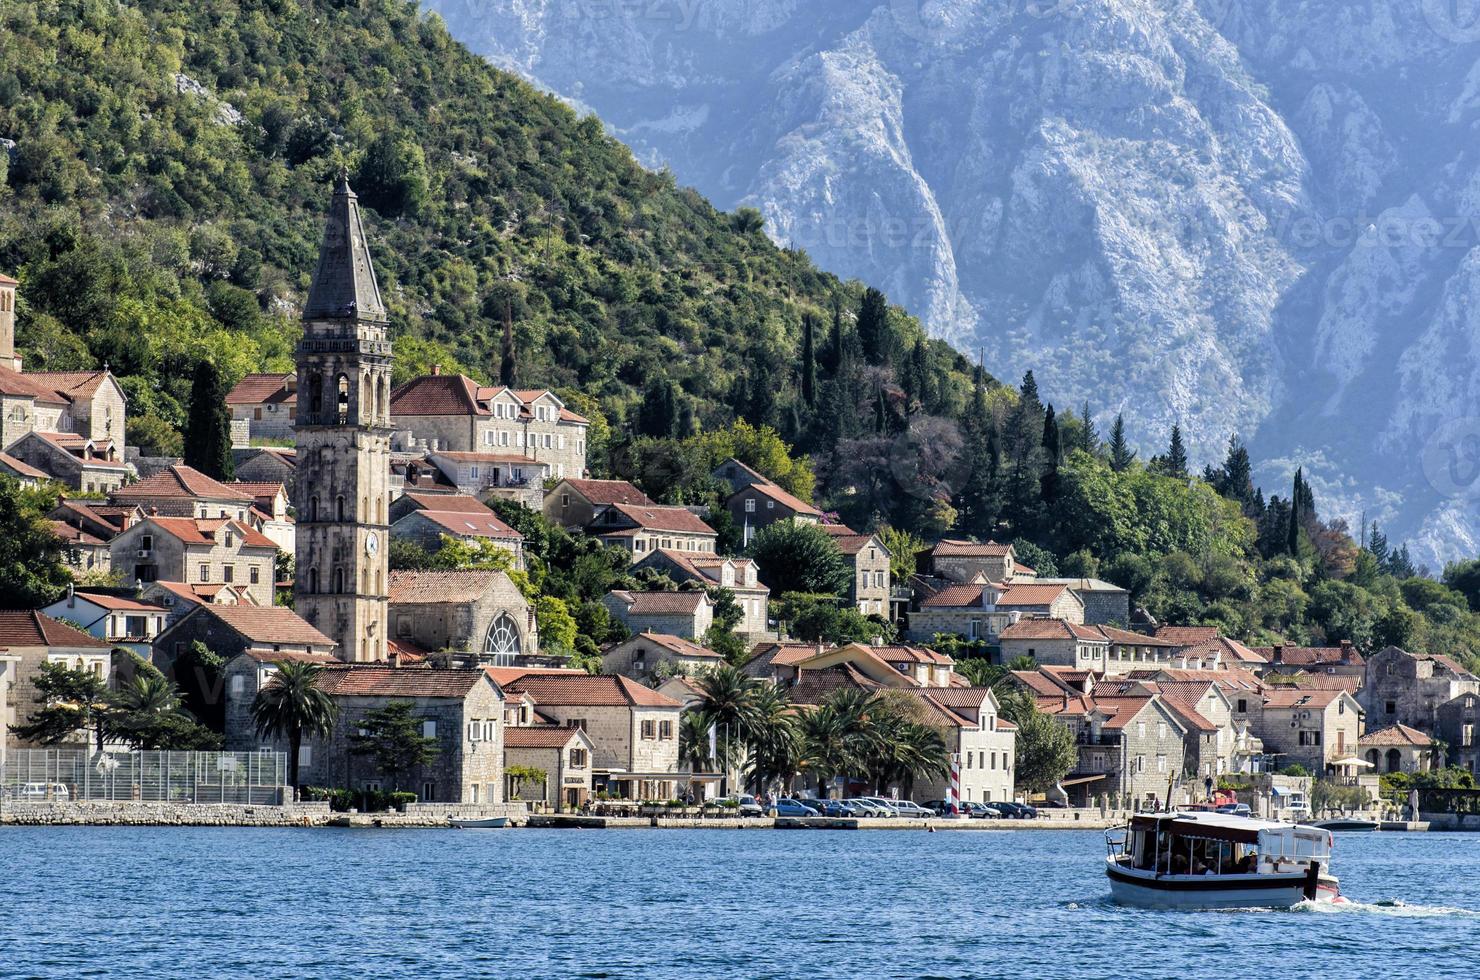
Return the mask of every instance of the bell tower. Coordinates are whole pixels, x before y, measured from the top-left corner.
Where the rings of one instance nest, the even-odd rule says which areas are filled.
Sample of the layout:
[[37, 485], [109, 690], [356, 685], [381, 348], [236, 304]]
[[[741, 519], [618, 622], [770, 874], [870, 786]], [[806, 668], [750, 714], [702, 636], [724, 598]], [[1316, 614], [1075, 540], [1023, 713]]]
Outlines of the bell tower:
[[332, 196], [317, 265], [302, 316], [304, 331], [297, 350], [297, 403], [295, 427], [297, 448], [295, 609], [301, 616], [339, 644], [337, 655], [349, 663], [387, 660], [387, 510], [389, 505], [391, 344], [387, 336], [388, 319], [373, 269], [357, 201], [342, 171]]

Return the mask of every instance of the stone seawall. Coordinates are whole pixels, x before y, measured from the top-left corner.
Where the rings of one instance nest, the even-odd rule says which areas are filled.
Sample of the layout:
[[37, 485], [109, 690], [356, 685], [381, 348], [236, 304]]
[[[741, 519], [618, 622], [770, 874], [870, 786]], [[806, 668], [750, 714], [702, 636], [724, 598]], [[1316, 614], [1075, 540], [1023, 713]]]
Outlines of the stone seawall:
[[485, 805], [413, 804], [404, 812], [353, 814], [331, 812], [328, 802], [304, 802], [284, 806], [117, 801], [61, 803], [35, 802], [6, 802], [0, 809], [0, 825], [201, 826], [287, 827], [372, 826], [419, 828], [446, 827], [450, 817], [481, 818], [504, 816], [522, 822], [527, 812], [523, 804]]

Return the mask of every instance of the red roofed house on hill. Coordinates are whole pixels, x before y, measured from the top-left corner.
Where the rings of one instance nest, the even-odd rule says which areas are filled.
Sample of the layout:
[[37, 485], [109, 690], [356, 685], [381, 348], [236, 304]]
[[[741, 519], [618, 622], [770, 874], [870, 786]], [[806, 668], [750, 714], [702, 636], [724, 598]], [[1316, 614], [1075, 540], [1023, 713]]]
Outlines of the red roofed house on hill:
[[917, 641], [929, 641], [936, 633], [953, 633], [969, 639], [994, 642], [1009, 625], [1025, 618], [1051, 618], [1082, 625], [1084, 620], [1084, 604], [1069, 586], [1038, 584], [1030, 580], [1023, 583], [979, 583], [948, 585], [923, 599], [918, 610], [910, 614], [907, 635]]
[[609, 647], [603, 654], [602, 673], [622, 675], [645, 684], [652, 684], [673, 672], [690, 674], [723, 665], [723, 657], [691, 640], [668, 634], [641, 632], [627, 640]]
[[538, 713], [560, 727], [583, 729], [593, 744], [592, 789], [628, 799], [672, 799], [679, 793], [679, 775], [678, 729], [682, 710], [681, 703], [623, 676], [597, 676], [548, 672], [529, 672], [503, 685], [509, 697], [525, 694], [532, 698]]
[[713, 621], [714, 603], [703, 589], [672, 591], [641, 592], [614, 590], [603, 597], [602, 602], [612, 616], [620, 620], [634, 633], [651, 632], [671, 635], [699, 641], [706, 634]]
[[989, 541], [984, 543], [948, 539], [940, 541], [929, 553], [932, 570], [936, 577], [960, 584], [974, 583], [978, 581], [1001, 583], [1032, 577], [1032, 571], [1016, 563], [1016, 553], [1012, 546]]
[[138, 481], [119, 488], [110, 494], [112, 504], [137, 507], [149, 516], [182, 517], [207, 519], [222, 518], [246, 523], [255, 498], [243, 490], [221, 483], [184, 464], [174, 464]]
[[67, 595], [41, 610], [46, 615], [76, 624], [90, 635], [115, 647], [125, 647], [147, 659], [151, 656], [153, 640], [166, 628], [170, 610], [160, 604], [99, 592], [77, 591], [69, 585]]
[[1358, 740], [1358, 756], [1370, 764], [1374, 773], [1412, 773], [1429, 771], [1436, 767], [1438, 747], [1434, 739], [1425, 733], [1401, 724], [1397, 724], [1368, 732]]
[[875, 534], [860, 534], [845, 526], [824, 524], [821, 528], [831, 536], [850, 565], [852, 576], [848, 597], [861, 614], [889, 618], [891, 593], [890, 553]]
[[588, 527], [599, 519], [609, 507], [619, 504], [642, 506], [656, 506], [655, 502], [630, 482], [619, 480], [593, 480], [566, 478], [557, 483], [544, 497], [543, 514], [552, 522], [569, 529]]
[[1095, 628], [1063, 620], [1042, 618], [1022, 618], [1006, 627], [999, 635], [1001, 662], [1008, 663], [1023, 655], [1044, 666], [1061, 666], [1105, 672], [1109, 653], [1109, 642], [1105, 635]]
[[649, 568], [667, 575], [680, 584], [692, 583], [706, 587], [720, 586], [730, 590], [742, 611], [742, 618], [735, 628], [736, 633], [754, 642], [770, 637], [767, 608], [770, 589], [759, 581], [757, 568], [753, 560], [746, 558], [727, 558], [702, 554], [674, 551], [660, 548], [634, 564], [634, 571]]
[[658, 549], [711, 556], [715, 554], [717, 533], [694, 513], [683, 507], [612, 504], [587, 531], [609, 545], [622, 547], [632, 553], [634, 563]]
[[297, 397], [295, 374], [246, 374], [228, 393], [225, 400], [232, 417], [231, 428], [232, 446], [247, 447], [254, 440], [291, 441], [294, 437], [293, 429], [296, 417]]
[[[20, 739], [12, 732], [12, 726], [24, 724], [37, 706], [35, 682], [45, 662], [60, 662], [71, 668], [87, 671], [106, 681], [111, 681], [111, 646], [105, 642], [34, 610], [0, 611], [0, 762], [4, 759], [6, 744], [11, 748], [41, 748]], [[95, 748], [91, 731], [79, 731], [61, 747]]]
[[396, 430], [393, 447], [399, 451], [422, 449], [443, 453], [472, 453], [526, 460], [528, 473], [546, 473], [556, 479], [585, 477], [586, 470], [586, 435], [590, 422], [566, 407], [561, 399], [548, 389], [518, 390], [500, 386], [482, 386], [464, 375], [444, 375], [436, 371], [399, 385], [391, 394], [391, 412]]
[[119, 534], [110, 544], [112, 567], [130, 581], [149, 583], [160, 580], [187, 583], [193, 586], [224, 585], [239, 587], [257, 606], [273, 605], [276, 544], [244, 523], [229, 519], [200, 519], [184, 517], [148, 517]]
[[411, 540], [429, 552], [440, 550], [443, 536], [468, 543], [486, 540], [511, 553], [519, 570], [524, 567], [523, 536], [499, 518], [494, 511], [473, 497], [454, 494], [431, 494], [407, 492], [393, 502], [390, 511], [391, 537]]

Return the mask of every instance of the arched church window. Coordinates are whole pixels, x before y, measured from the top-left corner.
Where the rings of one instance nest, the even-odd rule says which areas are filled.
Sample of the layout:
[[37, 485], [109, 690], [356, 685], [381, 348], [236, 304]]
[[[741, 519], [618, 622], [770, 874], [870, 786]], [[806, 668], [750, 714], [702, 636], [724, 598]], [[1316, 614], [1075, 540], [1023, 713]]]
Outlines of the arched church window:
[[345, 519], [345, 499], [343, 495], [336, 496], [336, 521], [343, 522]]
[[347, 423], [349, 418], [349, 410], [350, 394], [349, 381], [346, 375], [340, 374], [337, 380], [337, 422], [342, 425]]
[[517, 624], [505, 613], [501, 613], [490, 626], [485, 639], [484, 661], [496, 665], [511, 665], [520, 650], [520, 638]]
[[389, 416], [388, 385], [387, 379], [382, 374], [377, 383], [377, 413], [382, 424], [387, 424]]
[[374, 404], [372, 398], [372, 387], [369, 372], [362, 372], [359, 401], [359, 413], [362, 420], [374, 412]]
[[333, 584], [333, 594], [342, 594], [344, 591], [344, 572], [342, 567], [336, 567], [334, 571]]
[[318, 572], [316, 568], [311, 568], [308, 572], [308, 592], [315, 595], [319, 590], [319, 583]]
[[314, 373], [308, 377], [308, 386], [310, 397], [310, 418], [315, 422], [319, 421], [323, 406], [323, 383], [321, 375]]
[[319, 514], [319, 497], [315, 494], [310, 496], [309, 503], [309, 511], [308, 518], [309, 522], [317, 522]]

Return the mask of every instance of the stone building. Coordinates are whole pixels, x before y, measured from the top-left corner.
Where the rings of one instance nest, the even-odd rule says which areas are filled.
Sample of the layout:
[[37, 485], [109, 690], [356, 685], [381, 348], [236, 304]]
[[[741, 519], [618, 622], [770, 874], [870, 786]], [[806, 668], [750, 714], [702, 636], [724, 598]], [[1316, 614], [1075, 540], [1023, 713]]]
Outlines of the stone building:
[[123, 573], [127, 580], [146, 584], [161, 580], [199, 585], [218, 584], [241, 588], [257, 606], [271, 606], [274, 600], [276, 544], [248, 526], [232, 519], [200, 519], [181, 517], [147, 517], [116, 536], [110, 544], [112, 569]]
[[748, 546], [760, 530], [777, 522], [789, 520], [816, 525], [820, 524], [823, 516], [821, 511], [768, 480], [743, 486], [726, 500], [725, 504], [735, 525], [741, 529], [743, 543]]
[[1447, 656], [1410, 653], [1390, 646], [1367, 658], [1363, 685], [1360, 695], [1370, 728], [1378, 728], [1401, 724], [1426, 732], [1437, 731], [1439, 707], [1464, 694], [1480, 694], [1480, 679]]
[[235, 475], [237, 480], [252, 483], [281, 483], [288, 493], [290, 504], [295, 498], [297, 463], [297, 453], [295, 449], [266, 447], [234, 451], [235, 463]]
[[1125, 674], [1135, 670], [1156, 669], [1161, 667], [1186, 668], [1186, 659], [1177, 656], [1180, 648], [1174, 642], [1102, 624], [1096, 627], [1109, 643], [1105, 669], [1106, 674], [1111, 676]]
[[0, 475], [13, 479], [23, 486], [29, 488], [35, 488], [52, 479], [48, 473], [4, 452], [0, 452]]
[[151, 654], [154, 639], [162, 632], [167, 624], [169, 609], [156, 603], [103, 592], [78, 591], [70, 585], [65, 596], [41, 610], [45, 615], [75, 624], [90, 635], [115, 647], [127, 648], [148, 660]]
[[129, 467], [123, 460], [122, 443], [98, 443], [77, 434], [32, 431], [8, 447], [8, 455], [24, 464], [46, 473], [48, 477], [84, 493], [106, 494], [122, 486], [129, 477]]
[[391, 410], [397, 428], [396, 449], [424, 449], [438, 453], [484, 454], [524, 462], [526, 472], [546, 474], [555, 479], [585, 477], [588, 420], [567, 408], [562, 400], [550, 390], [518, 390], [500, 386], [481, 386], [464, 375], [444, 375], [435, 369], [433, 374], [418, 377], [394, 389]]
[[401, 571], [391, 572], [389, 605], [392, 634], [396, 644], [404, 649], [408, 644], [427, 652], [449, 651], [469, 654], [486, 664], [509, 664], [519, 657], [538, 654], [539, 642], [534, 610], [506, 573], [494, 570], [436, 571]]
[[929, 553], [930, 563], [934, 576], [959, 584], [970, 584], [978, 582], [1003, 583], [1026, 577], [1032, 577], [1032, 570], [1018, 564], [1013, 546], [991, 542], [982, 543], [947, 539], [939, 542]]
[[298, 467], [295, 492], [297, 522], [294, 603], [301, 616], [336, 640], [340, 658], [352, 662], [377, 662], [387, 657], [387, 547], [391, 432], [390, 386], [392, 349], [386, 316], [356, 198], [342, 172], [333, 194], [317, 265], [302, 316], [304, 332], [298, 347], [296, 432]]
[[634, 565], [634, 571], [649, 568], [664, 573], [680, 584], [693, 583], [709, 588], [720, 587], [730, 590], [742, 612], [742, 618], [733, 631], [744, 638], [755, 642], [767, 636], [769, 588], [759, 581], [755, 562], [747, 558], [728, 558], [660, 549], [650, 553]]
[[109, 496], [113, 505], [135, 507], [150, 516], [179, 517], [206, 519], [220, 518], [245, 523], [255, 502], [253, 497], [241, 489], [226, 485], [184, 464], [175, 464], [142, 479], [114, 490]]
[[1167, 802], [1170, 789], [1176, 799], [1176, 785], [1182, 784], [1188, 730], [1181, 719], [1159, 696], [1092, 697], [1064, 692], [1036, 698], [1039, 709], [1052, 715], [1074, 733], [1079, 753], [1075, 766], [1062, 782], [1072, 802], [1085, 806], [1096, 796], [1112, 794], [1124, 804], [1159, 807]]
[[1448, 748], [1447, 764], [1466, 769], [1473, 774], [1480, 774], [1480, 724], [1480, 695], [1469, 693], [1459, 696], [1439, 707], [1438, 712], [1439, 723], [1438, 736]]
[[200, 604], [171, 624], [155, 639], [153, 663], [168, 675], [177, 659], [186, 652], [192, 643], [198, 641], [227, 662], [250, 651], [268, 654], [289, 654], [328, 658], [335, 653], [334, 641], [307, 623], [290, 608], [273, 606]]
[[620, 504], [642, 507], [656, 506], [655, 502], [631, 483], [620, 480], [592, 480], [565, 478], [545, 494], [542, 509], [547, 519], [567, 529], [584, 528], [595, 522], [609, 507]]
[[1105, 673], [1109, 650], [1108, 639], [1095, 628], [1057, 619], [1024, 618], [1009, 625], [999, 633], [1000, 658], [1002, 663], [1008, 663], [1021, 656], [1029, 657], [1039, 665], [1071, 667]]
[[[511, 784], [515, 781], [507, 776], [510, 767], [521, 766], [542, 770], [546, 775], [543, 785], [535, 788], [525, 784], [520, 787], [518, 799], [540, 801], [556, 812], [578, 811], [590, 797], [592, 789], [592, 761], [594, 744], [581, 728], [547, 727], [505, 727], [504, 734], [506, 782]], [[506, 789], [506, 799], [516, 799], [510, 784]]]
[[[105, 642], [35, 610], [0, 611], [0, 672], [0, 683], [7, 691], [0, 695], [0, 740], [10, 748], [38, 748], [42, 746], [25, 741], [14, 733], [13, 727], [27, 722], [38, 703], [36, 683], [44, 663], [60, 663], [70, 668], [84, 670], [111, 684], [111, 646]], [[96, 748], [91, 731], [78, 730], [58, 748]]]
[[620, 621], [633, 633], [650, 632], [668, 634], [696, 640], [703, 639], [713, 622], [714, 604], [704, 590], [697, 590], [670, 592], [636, 592], [616, 590], [604, 596], [602, 602], [612, 616]]
[[372, 757], [351, 752], [352, 738], [369, 714], [397, 702], [411, 702], [423, 736], [435, 740], [437, 750], [431, 761], [399, 777], [400, 791], [415, 792], [422, 803], [500, 804], [504, 799], [504, 694], [483, 669], [406, 669], [354, 664], [327, 667], [318, 682], [340, 708], [334, 729], [329, 737], [307, 740], [300, 776], [304, 784], [377, 790], [395, 790], [392, 774], [380, 771]]
[[1355, 677], [1358, 681], [1353, 689], [1360, 688], [1361, 682], [1365, 677], [1365, 659], [1349, 641], [1344, 641], [1336, 647], [1303, 647], [1279, 645], [1250, 648], [1267, 662], [1260, 669], [1262, 673], [1295, 674], [1319, 674], [1338, 677]]
[[393, 502], [390, 513], [392, 538], [409, 540], [431, 553], [440, 550], [444, 536], [467, 543], [486, 540], [513, 555], [515, 568], [522, 569], [524, 565], [522, 535], [499, 518], [489, 507], [472, 497], [455, 494], [430, 494], [410, 492], [404, 494]]
[[231, 414], [232, 443], [234, 447], [247, 447], [255, 440], [288, 442], [293, 440], [297, 398], [297, 377], [293, 374], [267, 374], [256, 373], [245, 375], [228, 393], [225, 400]]
[[1112, 624], [1124, 627], [1129, 623], [1130, 615], [1128, 590], [1109, 582], [1095, 578], [1052, 578], [1036, 577], [1032, 581], [1045, 585], [1065, 585], [1079, 597], [1085, 608], [1084, 623], [1094, 625]]
[[1313, 774], [1324, 775], [1329, 761], [1350, 756], [1356, 749], [1362, 726], [1362, 710], [1357, 700], [1345, 691], [1269, 690], [1260, 697], [1260, 713], [1253, 722], [1252, 733], [1263, 742], [1265, 754], [1275, 758], [1275, 769], [1297, 762]]
[[427, 460], [437, 468], [442, 479], [460, 494], [479, 496], [496, 491], [527, 491], [539, 500], [543, 483], [554, 476], [551, 463], [510, 452], [497, 452], [440, 450], [428, 453]]
[[694, 674], [701, 670], [717, 667], [723, 663], [723, 658], [718, 654], [690, 640], [669, 634], [642, 632], [623, 642], [611, 646], [602, 655], [602, 673], [625, 676], [650, 686], [673, 674]]
[[294, 551], [296, 539], [296, 526], [290, 514], [291, 497], [286, 486], [279, 482], [256, 482], [234, 481], [226, 486], [251, 498], [253, 502], [247, 513], [247, 523], [277, 545], [282, 552]]
[[285, 739], [280, 749], [273, 739], [265, 739], [258, 734], [251, 708], [257, 694], [269, 684], [283, 662], [301, 662], [326, 666], [340, 662], [326, 653], [308, 653], [301, 650], [276, 650], [264, 647], [249, 646], [226, 662], [222, 670], [222, 685], [224, 728], [224, 748], [228, 751], [288, 750]]
[[717, 533], [694, 513], [683, 507], [615, 504], [605, 510], [587, 530], [607, 545], [622, 547], [633, 555], [634, 562], [659, 549], [709, 555], [715, 554]]
[[831, 535], [850, 566], [852, 577], [847, 597], [861, 614], [889, 618], [891, 592], [890, 553], [874, 534], [859, 534], [844, 525], [822, 525], [823, 530]]
[[560, 727], [583, 729], [593, 744], [593, 790], [629, 799], [670, 799], [676, 797], [678, 774], [678, 730], [682, 707], [679, 702], [626, 677], [530, 672], [503, 685], [510, 695], [526, 693], [532, 697], [539, 713]]
[[1425, 772], [1434, 768], [1437, 747], [1433, 739], [1425, 733], [1401, 724], [1396, 724], [1365, 733], [1357, 742], [1357, 756], [1373, 766], [1369, 773], [1408, 773]]
[[[959, 688], [916, 690], [910, 695], [923, 709], [920, 721], [941, 731], [945, 739], [947, 751], [958, 759], [961, 800], [965, 802], [1002, 802], [1014, 799], [1016, 726], [1000, 716], [1000, 705], [990, 688]], [[949, 788], [948, 777], [916, 782], [910, 795], [917, 802], [946, 799]]]
[[980, 583], [949, 585], [926, 597], [909, 617], [907, 636], [918, 641], [927, 641], [938, 633], [956, 634], [971, 640], [994, 642], [1009, 625], [1024, 618], [1057, 619], [1076, 624], [1084, 623], [1084, 605], [1076, 594], [1065, 585], [1041, 585], [1031, 582], [1024, 583]]

